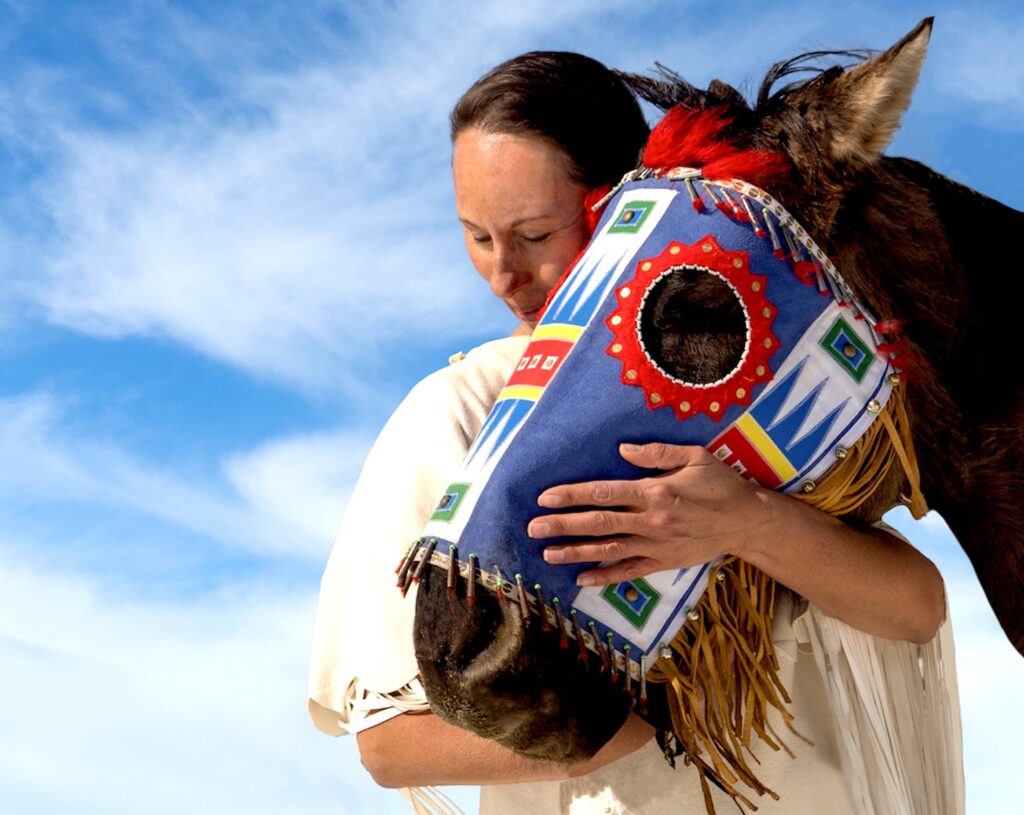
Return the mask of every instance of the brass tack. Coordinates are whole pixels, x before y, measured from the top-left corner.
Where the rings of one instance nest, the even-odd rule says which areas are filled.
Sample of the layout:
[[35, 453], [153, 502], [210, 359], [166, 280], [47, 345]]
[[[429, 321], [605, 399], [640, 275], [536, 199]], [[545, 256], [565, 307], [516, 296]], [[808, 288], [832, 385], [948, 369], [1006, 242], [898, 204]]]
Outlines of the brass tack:
[[620, 353], [622, 350], [622, 346], [620, 343], [617, 343], [613, 344], [611, 349], [613, 353]]
[[624, 593], [626, 600], [631, 603], [635, 602], [639, 599], [640, 595], [638, 589], [634, 586], [631, 585], [626, 588]]
[[702, 249], [705, 253], [709, 253], [713, 251], [713, 246], [709, 243], [705, 243], [702, 245]]
[[682, 401], [679, 406], [683, 412], [688, 412], [691, 408], [691, 404], [687, 401]]
[[619, 291], [621, 298], [628, 298], [631, 294], [631, 289], [628, 287], [624, 287]]
[[888, 383], [893, 386], [900, 384], [901, 378], [898, 373], [891, 373], [887, 378]]
[[626, 371], [626, 377], [631, 380], [635, 380], [637, 377], [637, 373], [635, 369], [630, 369]]
[[669, 253], [672, 255], [677, 255], [680, 253], [681, 249], [679, 246], [675, 245], [670, 248]]
[[741, 399], [745, 398], [746, 394], [746, 388], [738, 388], [736, 391], [736, 398]]
[[876, 400], [872, 399], [867, 404], [866, 408], [869, 413], [876, 414], [880, 412], [881, 408], [880, 403]]
[[836, 458], [841, 460], [847, 457], [849, 451], [844, 447], [840, 446], [835, 449], [834, 453]]
[[611, 323], [616, 326], [622, 323], [622, 317], [619, 315], [614, 315], [611, 319]]
[[720, 407], [720, 403], [716, 401], [712, 401], [709, 407], [710, 407], [710, 411], [715, 412], [719, 411]]
[[652, 393], [650, 396], [650, 401], [655, 404], [661, 403], [662, 397], [657, 393]]
[[739, 258], [734, 258], [732, 262], [732, 264], [736, 269], [742, 268], [743, 264], [742, 260]]
[[671, 647], [667, 645], [662, 645], [659, 650], [659, 657], [662, 659], [671, 659], [673, 653]]
[[809, 493], [813, 492], [816, 486], [815, 482], [811, 480], [805, 480], [801, 485], [801, 490], [805, 493]]
[[755, 292], [759, 292], [761, 289], [761, 283], [758, 281], [754, 281], [751, 285], [751, 289]]
[[649, 261], [643, 263], [641, 267], [642, 271], [649, 271], [652, 267], [652, 263]]

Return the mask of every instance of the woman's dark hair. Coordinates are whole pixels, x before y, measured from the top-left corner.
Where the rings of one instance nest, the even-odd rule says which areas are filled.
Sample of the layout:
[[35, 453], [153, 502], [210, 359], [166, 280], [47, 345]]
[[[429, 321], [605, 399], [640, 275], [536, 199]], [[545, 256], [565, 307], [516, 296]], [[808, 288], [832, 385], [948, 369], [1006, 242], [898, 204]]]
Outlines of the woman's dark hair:
[[634, 95], [614, 72], [595, 60], [577, 53], [535, 51], [513, 58], [497, 66], [482, 77], [461, 97], [450, 116], [452, 142], [465, 128], [476, 127], [488, 132], [542, 137], [561, 149], [571, 160], [570, 174], [573, 180], [591, 187], [618, 182], [622, 175], [635, 167], [650, 130]]

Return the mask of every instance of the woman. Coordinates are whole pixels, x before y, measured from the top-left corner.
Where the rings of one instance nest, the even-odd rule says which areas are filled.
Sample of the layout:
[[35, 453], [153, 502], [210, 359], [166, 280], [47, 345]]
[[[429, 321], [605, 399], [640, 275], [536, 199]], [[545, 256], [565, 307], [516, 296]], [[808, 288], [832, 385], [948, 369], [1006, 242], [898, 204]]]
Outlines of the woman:
[[[381, 785], [403, 787], [437, 784], [482, 784], [482, 811], [599, 812], [677, 812], [703, 801], [695, 775], [669, 769], [651, 740], [652, 728], [633, 715], [593, 761], [571, 768], [529, 760], [439, 720], [420, 697], [410, 639], [412, 603], [401, 604], [388, 579], [405, 543], [417, 536], [446, 482], [446, 468], [455, 468], [526, 342], [515, 337], [489, 343], [418, 385], [388, 423], [363, 471], [324, 578], [311, 677], [310, 708], [316, 723], [327, 732], [355, 731], [363, 762]], [[733, 554], [740, 555], [829, 614], [874, 635], [921, 642], [931, 639], [943, 617], [943, 587], [935, 567], [906, 543], [880, 530], [855, 530], [788, 497], [755, 488], [700, 449], [656, 444], [621, 450], [623, 456], [639, 466], [664, 470], [662, 478], [557, 487], [540, 496], [540, 507], [605, 506], [609, 510], [537, 517], [528, 530], [537, 539], [566, 534], [602, 536], [584, 546], [548, 548], [548, 562], [623, 559], [619, 566], [583, 573], [581, 580], [602, 583]], [[549, 290], [586, 242], [590, 231], [585, 202], [596, 187], [613, 183], [633, 165], [648, 131], [634, 98], [617, 77], [601, 65], [577, 54], [527, 54], [496, 67], [465, 94], [452, 113], [453, 173], [458, 213], [472, 264], [518, 319], [517, 333], [529, 333]], [[786, 812], [819, 811], [824, 796], [834, 812], [857, 812], [842, 781], [820, 678], [811, 664], [794, 673], [798, 724], [818, 746], [796, 745], [798, 761], [764, 755], [764, 779], [781, 793]], [[790, 615], [781, 614], [775, 640], [797, 662]], [[381, 547], [345, 562], [357, 541], [382, 540]], [[384, 502], [406, 509], [400, 523], [376, 507]], [[358, 608], [375, 611], [372, 626]], [[414, 461], [405, 443], [417, 438]], [[877, 577], [864, 592], [863, 575]]]

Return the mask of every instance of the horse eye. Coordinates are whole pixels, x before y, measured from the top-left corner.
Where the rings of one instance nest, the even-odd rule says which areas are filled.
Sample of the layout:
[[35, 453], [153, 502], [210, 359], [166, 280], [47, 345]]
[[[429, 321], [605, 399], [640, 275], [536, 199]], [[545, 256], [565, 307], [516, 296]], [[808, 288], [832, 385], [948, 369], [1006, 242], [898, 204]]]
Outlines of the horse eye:
[[639, 329], [641, 343], [651, 361], [667, 375], [681, 384], [707, 385], [721, 381], [737, 368], [744, 356], [748, 337], [747, 318], [741, 301], [732, 286], [720, 276], [703, 267], [681, 266], [669, 270], [655, 281], [646, 293], [640, 314]]

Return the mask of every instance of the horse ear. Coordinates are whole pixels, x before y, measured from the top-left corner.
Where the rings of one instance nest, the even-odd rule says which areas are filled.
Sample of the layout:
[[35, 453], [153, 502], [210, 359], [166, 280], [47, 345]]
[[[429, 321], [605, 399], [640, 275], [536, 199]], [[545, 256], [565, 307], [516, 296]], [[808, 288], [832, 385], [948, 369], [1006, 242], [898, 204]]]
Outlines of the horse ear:
[[[838, 161], [860, 160], [870, 162], [876, 159], [892, 141], [903, 113], [909, 105], [926, 53], [934, 17], [923, 20], [901, 40], [884, 52], [861, 63], [840, 74], [824, 89], [814, 89], [819, 93], [824, 92], [828, 99], [823, 100], [832, 111], [823, 135], [828, 140], [831, 154]], [[812, 91], [811, 83], [805, 90]]]

